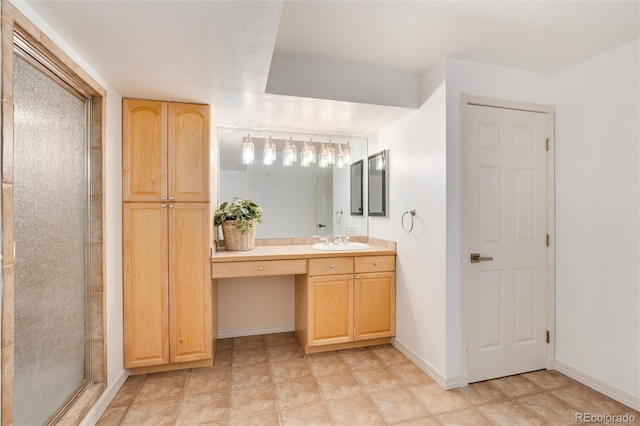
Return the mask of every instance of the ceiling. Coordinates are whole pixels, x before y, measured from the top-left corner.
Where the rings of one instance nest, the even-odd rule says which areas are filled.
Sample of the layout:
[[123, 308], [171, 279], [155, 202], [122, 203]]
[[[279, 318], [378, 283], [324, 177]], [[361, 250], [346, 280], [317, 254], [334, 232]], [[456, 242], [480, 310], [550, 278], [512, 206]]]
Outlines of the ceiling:
[[[25, 0], [28, 5], [77, 52], [122, 96], [208, 103], [213, 106], [216, 124], [229, 127], [300, 131], [328, 134], [367, 135], [394, 121], [418, 107], [419, 75], [447, 57], [544, 73], [553, 74], [639, 37], [639, 1], [312, 1], [175, 1]], [[394, 99], [404, 92], [404, 100]]]

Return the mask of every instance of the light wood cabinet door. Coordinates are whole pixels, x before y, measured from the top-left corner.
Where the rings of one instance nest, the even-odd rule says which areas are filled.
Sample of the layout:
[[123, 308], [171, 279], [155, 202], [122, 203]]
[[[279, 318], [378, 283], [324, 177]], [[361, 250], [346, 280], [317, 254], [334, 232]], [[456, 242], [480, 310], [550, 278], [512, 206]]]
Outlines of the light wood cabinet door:
[[135, 368], [167, 364], [169, 359], [168, 264], [168, 241], [167, 208], [159, 203], [125, 203], [123, 207], [123, 252], [124, 326], [125, 368]]
[[171, 363], [193, 361], [212, 358], [211, 301], [211, 286], [209, 254], [210, 250], [209, 237], [209, 205], [204, 203], [177, 203], [168, 205], [169, 221], [169, 277], [170, 359]]
[[133, 99], [123, 99], [123, 201], [140, 202], [159, 202], [166, 200], [168, 188], [167, 179], [167, 102]]
[[383, 272], [381, 273], [374, 273], [356, 274], [354, 281], [354, 340], [363, 340], [395, 336], [395, 272]]
[[209, 202], [209, 164], [210, 160], [209, 149], [210, 130], [209, 123], [210, 110], [208, 105], [173, 103], [169, 103], [168, 110], [168, 123], [169, 201], [188, 202]]
[[309, 300], [308, 321], [308, 346], [314, 346], [349, 342], [353, 340], [353, 275], [336, 275], [330, 276], [308, 277]]

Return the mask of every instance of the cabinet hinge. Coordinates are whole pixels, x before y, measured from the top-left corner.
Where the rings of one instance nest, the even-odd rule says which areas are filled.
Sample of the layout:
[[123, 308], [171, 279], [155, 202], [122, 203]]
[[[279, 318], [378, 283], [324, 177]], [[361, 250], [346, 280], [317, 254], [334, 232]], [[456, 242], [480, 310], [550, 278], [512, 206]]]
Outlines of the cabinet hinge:
[[550, 247], [550, 235], [548, 234], [546, 234], [546, 247]]
[[550, 331], [547, 330], [546, 333], [546, 343], [549, 344], [550, 342]]
[[548, 138], [546, 138], [546, 151], [549, 151], [550, 147], [550, 139]]

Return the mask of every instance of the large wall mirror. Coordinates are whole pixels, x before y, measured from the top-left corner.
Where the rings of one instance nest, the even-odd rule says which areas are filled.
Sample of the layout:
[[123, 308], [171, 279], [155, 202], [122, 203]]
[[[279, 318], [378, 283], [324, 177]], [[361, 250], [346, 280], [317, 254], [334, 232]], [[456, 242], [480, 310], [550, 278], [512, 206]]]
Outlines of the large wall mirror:
[[[264, 209], [263, 222], [258, 225], [256, 238], [303, 238], [315, 236], [352, 235], [368, 235], [366, 216], [352, 216], [350, 199], [351, 183], [350, 176], [351, 164], [367, 158], [367, 139], [362, 137], [335, 136], [243, 129], [235, 129], [218, 127], [219, 164], [218, 204], [236, 197], [252, 200]], [[322, 147], [330, 143], [338, 156], [340, 147], [350, 147], [350, 162], [340, 168], [335, 164], [320, 168], [320, 155]], [[315, 145], [317, 156], [316, 163], [301, 167], [301, 158], [305, 143]], [[296, 144], [297, 160], [289, 166], [283, 165], [283, 150], [287, 142]], [[264, 146], [270, 137], [276, 148], [276, 156], [271, 166], [263, 163]], [[243, 164], [243, 143], [249, 135], [254, 146], [254, 163]]]

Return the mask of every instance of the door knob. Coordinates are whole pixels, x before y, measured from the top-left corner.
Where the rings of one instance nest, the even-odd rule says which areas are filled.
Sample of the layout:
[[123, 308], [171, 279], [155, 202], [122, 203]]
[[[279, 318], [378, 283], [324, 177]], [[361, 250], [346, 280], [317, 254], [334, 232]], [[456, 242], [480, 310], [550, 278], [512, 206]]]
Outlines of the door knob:
[[492, 261], [493, 259], [493, 257], [481, 257], [479, 253], [471, 253], [470, 256], [470, 262], [473, 263], [479, 263], [485, 261]]

